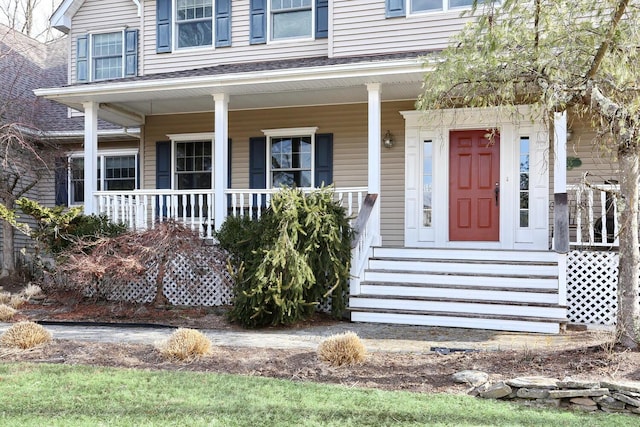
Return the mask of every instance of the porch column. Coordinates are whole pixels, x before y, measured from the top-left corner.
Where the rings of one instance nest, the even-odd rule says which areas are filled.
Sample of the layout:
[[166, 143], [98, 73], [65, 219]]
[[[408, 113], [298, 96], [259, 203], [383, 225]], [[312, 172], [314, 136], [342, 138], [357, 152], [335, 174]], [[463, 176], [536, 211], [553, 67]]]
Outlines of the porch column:
[[219, 230], [227, 215], [227, 199], [225, 192], [228, 186], [228, 106], [229, 98], [228, 94], [221, 93], [213, 95], [215, 103], [215, 126], [214, 130], [215, 134], [214, 147], [214, 207], [215, 229]]
[[556, 252], [565, 253], [569, 252], [569, 216], [567, 192], [566, 186], [567, 177], [566, 173], [567, 143], [567, 117], [565, 112], [554, 114], [554, 186], [554, 248]]
[[88, 215], [97, 213], [98, 208], [94, 199], [94, 194], [97, 190], [97, 161], [98, 131], [98, 103], [94, 102], [83, 103], [84, 113], [84, 210], [84, 214]]
[[368, 99], [368, 193], [379, 195], [370, 220], [376, 235], [372, 244], [376, 246], [381, 245], [380, 228], [381, 178], [381, 83], [367, 83]]

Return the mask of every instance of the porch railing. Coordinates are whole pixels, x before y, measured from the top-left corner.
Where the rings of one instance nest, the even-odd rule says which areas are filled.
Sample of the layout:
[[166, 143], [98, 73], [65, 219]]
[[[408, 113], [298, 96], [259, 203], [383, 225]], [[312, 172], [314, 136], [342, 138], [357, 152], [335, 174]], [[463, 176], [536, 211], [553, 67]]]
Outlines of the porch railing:
[[379, 211], [375, 209], [375, 205], [378, 195], [376, 194], [368, 194], [364, 200], [363, 206], [353, 224], [354, 234], [351, 244], [351, 248], [350, 291], [350, 295], [359, 295], [362, 276], [370, 256], [377, 233], [376, 226], [379, 222], [377, 216]]
[[619, 185], [567, 185], [569, 209], [570, 239], [570, 244], [576, 246], [607, 247], [619, 246], [619, 227], [617, 215], [617, 202], [619, 191]]
[[[125, 223], [132, 230], [144, 230], [153, 227], [156, 222], [171, 219], [181, 222], [204, 237], [211, 238], [215, 224], [214, 211], [214, 190], [160, 190], [102, 191], [94, 193], [97, 212], [106, 214], [112, 221]], [[229, 189], [225, 191], [228, 205], [228, 215], [249, 215], [253, 218], [259, 218], [264, 210], [269, 206], [271, 198], [279, 189]], [[348, 217], [357, 217], [367, 193], [367, 187], [335, 188], [335, 198], [346, 208]]]

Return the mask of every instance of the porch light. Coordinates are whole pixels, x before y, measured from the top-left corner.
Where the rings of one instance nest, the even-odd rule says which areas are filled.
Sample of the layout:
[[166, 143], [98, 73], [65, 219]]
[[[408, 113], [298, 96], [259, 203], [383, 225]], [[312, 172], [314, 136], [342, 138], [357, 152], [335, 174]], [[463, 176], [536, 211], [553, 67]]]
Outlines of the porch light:
[[393, 136], [389, 130], [387, 130], [383, 137], [383, 144], [385, 147], [390, 149], [391, 148], [395, 145], [395, 142]]

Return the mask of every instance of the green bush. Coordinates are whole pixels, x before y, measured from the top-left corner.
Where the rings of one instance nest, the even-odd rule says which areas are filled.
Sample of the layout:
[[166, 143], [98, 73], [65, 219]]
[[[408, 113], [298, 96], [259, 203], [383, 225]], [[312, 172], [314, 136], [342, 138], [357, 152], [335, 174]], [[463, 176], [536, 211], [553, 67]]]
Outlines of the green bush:
[[333, 190], [326, 188], [305, 195], [297, 189], [283, 189], [272, 198], [271, 205], [256, 222], [246, 218], [228, 218], [216, 236], [221, 246], [230, 252], [235, 271], [234, 303], [230, 315], [232, 319], [247, 327], [293, 323], [311, 316], [318, 305], [330, 299], [333, 316], [340, 317], [346, 305], [351, 251], [350, 242], [352, 233], [345, 210], [333, 200]]

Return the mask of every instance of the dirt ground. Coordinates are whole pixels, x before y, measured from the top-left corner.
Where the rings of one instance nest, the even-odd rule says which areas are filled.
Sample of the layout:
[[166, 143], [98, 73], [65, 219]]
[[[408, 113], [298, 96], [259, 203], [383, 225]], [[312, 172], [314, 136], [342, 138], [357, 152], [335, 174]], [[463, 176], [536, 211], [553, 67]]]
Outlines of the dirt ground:
[[[0, 347], [0, 362], [21, 361], [108, 366], [157, 370], [182, 370], [262, 376], [292, 380], [340, 384], [348, 386], [426, 392], [467, 393], [469, 386], [456, 384], [451, 379], [452, 373], [467, 369], [478, 369], [489, 373], [491, 380], [538, 375], [551, 377], [598, 380], [607, 379], [640, 381], [640, 352], [625, 351], [606, 345], [589, 345], [550, 352], [542, 350], [459, 352], [443, 355], [435, 353], [406, 353], [372, 352], [365, 363], [360, 366], [333, 368], [318, 360], [315, 352], [304, 350], [289, 350], [236, 347], [216, 347], [212, 355], [196, 361], [186, 362], [166, 361], [152, 345], [114, 344], [55, 339], [52, 343], [39, 348], [24, 351]], [[49, 296], [43, 299], [25, 304], [13, 320], [61, 320], [142, 323], [153, 323], [198, 328], [236, 330], [242, 329], [228, 322], [223, 308], [157, 308], [123, 303], [109, 303], [81, 300], [71, 294], [60, 294], [55, 298]], [[315, 325], [330, 324], [337, 321], [318, 315], [307, 323]], [[5, 291], [12, 290], [5, 282]]]

